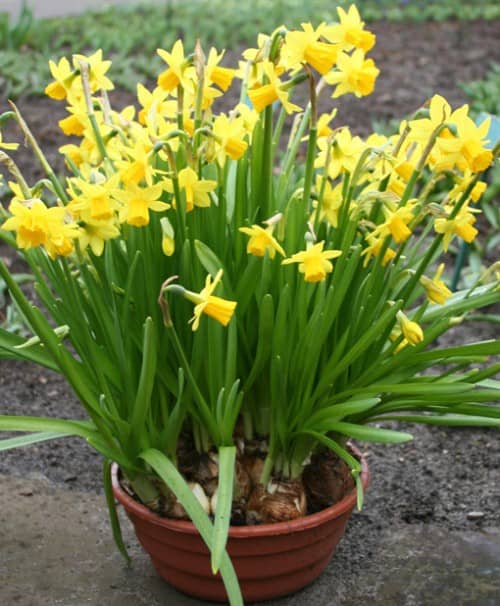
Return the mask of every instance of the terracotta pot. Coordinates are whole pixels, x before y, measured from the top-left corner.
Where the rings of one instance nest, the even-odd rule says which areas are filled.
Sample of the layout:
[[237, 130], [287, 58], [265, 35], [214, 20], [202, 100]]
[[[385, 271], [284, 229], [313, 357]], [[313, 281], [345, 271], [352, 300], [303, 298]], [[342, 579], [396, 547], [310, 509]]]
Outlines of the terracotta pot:
[[[310, 583], [324, 570], [331, 558], [338, 543], [343, 535], [346, 524], [356, 503], [356, 491], [354, 490], [335, 505], [319, 512], [290, 522], [252, 526], [232, 527], [229, 534], [227, 549], [236, 570], [245, 602], [261, 601], [293, 593]], [[209, 552], [192, 522], [172, 520], [158, 516], [129, 496], [120, 486], [118, 475], [118, 466], [114, 465], [112, 472], [113, 489], [116, 498], [124, 507], [135, 528], [136, 535], [145, 550], [149, 555], [159, 575], [181, 592], [206, 600], [224, 602], [228, 601], [220, 575], [215, 576], [211, 573]], [[369, 482], [369, 473], [366, 460], [362, 458], [362, 480], [365, 490]], [[352, 450], [360, 456], [359, 450]]]

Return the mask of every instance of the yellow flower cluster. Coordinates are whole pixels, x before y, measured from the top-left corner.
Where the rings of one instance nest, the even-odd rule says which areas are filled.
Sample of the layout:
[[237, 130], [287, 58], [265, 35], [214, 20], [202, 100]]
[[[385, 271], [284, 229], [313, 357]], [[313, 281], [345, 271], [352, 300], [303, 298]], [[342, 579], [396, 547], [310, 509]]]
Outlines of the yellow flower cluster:
[[[303, 245], [287, 246], [287, 216], [296, 194], [285, 206], [279, 201], [268, 209], [275, 213], [275, 219], [259, 215], [257, 207], [234, 228], [244, 234], [247, 254], [275, 259], [277, 252], [283, 265], [296, 264], [306, 283], [324, 282], [334, 269], [331, 260], [347, 252], [331, 246], [342, 216], [355, 222], [365, 264], [379, 261], [384, 267], [401, 253], [416, 227], [432, 214], [435, 232], [441, 235], [445, 251], [454, 235], [470, 243], [476, 236], [474, 209], [469, 204], [478, 200], [486, 186], [476, 178], [493, 160], [487, 145], [488, 120], [477, 126], [469, 116], [466, 104], [453, 111], [443, 97], [435, 96], [412, 120], [402, 122], [399, 133], [390, 137], [374, 134], [364, 140], [344, 126], [331, 127], [336, 112], [316, 116], [316, 95], [329, 83], [334, 98], [344, 94], [365, 95], [372, 93], [379, 70], [366, 54], [375, 44], [375, 36], [366, 30], [355, 5], [345, 11], [338, 7], [338, 23], [316, 26], [304, 22], [299, 30], [278, 29], [270, 36], [259, 35], [257, 48], [245, 50], [238, 70], [220, 66], [224, 53], [211, 48], [206, 58], [198, 44], [193, 55], [186, 55], [180, 39], [170, 50], [157, 49], [165, 65], [153, 90], [137, 85], [138, 112], [131, 105], [118, 112], [112, 109], [107, 94], [114, 87], [107, 75], [110, 65], [99, 51], [89, 56], [74, 55], [71, 63], [65, 58], [49, 64], [54, 81], [45, 88], [49, 97], [66, 102], [69, 116], [59, 123], [63, 133], [81, 138], [80, 143], [63, 145], [60, 150], [73, 174], [59, 194], [56, 208], [12, 184], [14, 194], [3, 229], [15, 231], [19, 248], [43, 246], [51, 257], [70, 255], [77, 250], [102, 255], [106, 241], [126, 236], [127, 230], [149, 226], [153, 212], [158, 214], [161, 227], [161, 247], [165, 255], [172, 256], [185, 237], [187, 213], [226, 205], [226, 179], [237, 161], [252, 162], [252, 169], [265, 166], [270, 150], [263, 151], [262, 127], [254, 141], [257, 124], [261, 126], [276, 102], [286, 114], [305, 110], [290, 100], [290, 91], [307, 78], [311, 85], [311, 110], [310, 135], [306, 139], [312, 150], [310, 183], [301, 190], [308, 220]], [[456, 183], [439, 205], [428, 206], [425, 188], [414, 198], [414, 184], [425, 171], [429, 183], [434, 184], [444, 172]], [[231, 111], [215, 113], [215, 102], [227, 91], [236, 77], [242, 80], [242, 100]], [[442, 270], [432, 279], [423, 276], [421, 283], [431, 301], [443, 304], [450, 292], [440, 279]], [[211, 296], [220, 279], [219, 274], [196, 298], [197, 309], [214, 317]], [[235, 307], [230, 305], [217, 320], [226, 325]], [[0, 149], [14, 149], [0, 138]], [[252, 174], [243, 183], [259, 180]], [[417, 338], [404, 336], [410, 344]], [[199, 313], [193, 326], [198, 327]]]

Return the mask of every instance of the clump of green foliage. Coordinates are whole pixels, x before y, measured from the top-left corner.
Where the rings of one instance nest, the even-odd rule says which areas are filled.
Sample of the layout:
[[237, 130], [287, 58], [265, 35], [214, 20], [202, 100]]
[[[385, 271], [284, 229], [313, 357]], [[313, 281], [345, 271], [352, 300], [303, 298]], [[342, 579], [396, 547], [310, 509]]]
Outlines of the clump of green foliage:
[[477, 113], [484, 112], [498, 116], [500, 115], [500, 64], [494, 62], [490, 68], [484, 79], [474, 81], [467, 83], [463, 83], [460, 85], [463, 91], [467, 94], [470, 99], [470, 103], [471, 111]]

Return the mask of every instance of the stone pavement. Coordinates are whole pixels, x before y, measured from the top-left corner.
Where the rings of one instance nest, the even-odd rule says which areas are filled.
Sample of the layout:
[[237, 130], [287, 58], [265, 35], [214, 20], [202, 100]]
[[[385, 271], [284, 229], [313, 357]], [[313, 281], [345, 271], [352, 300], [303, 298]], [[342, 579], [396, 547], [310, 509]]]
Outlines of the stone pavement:
[[[82, 13], [88, 10], [97, 10], [108, 6], [117, 5], [136, 5], [141, 4], [141, 0], [79, 0], [75, 1], [61, 0], [27, 0], [27, 4], [33, 12], [34, 16], [38, 18], [49, 17], [73, 15]], [[23, 0], [0, 0], [0, 12], [7, 12], [15, 18], [19, 13]], [[143, 0], [142, 4], [165, 3], [166, 0]]]
[[[132, 567], [127, 567], [114, 546], [108, 524], [106, 507], [102, 496], [65, 490], [38, 475], [23, 478], [0, 475], [0, 605], [10, 606], [200, 606], [206, 603], [179, 594], [158, 578], [147, 557], [140, 549], [126, 519], [123, 524], [125, 540], [133, 560]], [[355, 579], [349, 579], [350, 589], [341, 580], [334, 561], [314, 584], [293, 596], [268, 604], [274, 606], [355, 606], [368, 603], [372, 606], [500, 606], [500, 529], [477, 532], [447, 533], [437, 527], [410, 525], [382, 537], [379, 547]]]

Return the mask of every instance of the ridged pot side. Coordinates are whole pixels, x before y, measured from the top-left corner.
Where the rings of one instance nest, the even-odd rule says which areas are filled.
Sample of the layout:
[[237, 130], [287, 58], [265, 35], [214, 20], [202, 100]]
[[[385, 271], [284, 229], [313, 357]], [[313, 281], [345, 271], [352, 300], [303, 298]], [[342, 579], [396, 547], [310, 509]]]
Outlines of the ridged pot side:
[[[333, 506], [311, 515], [288, 522], [250, 526], [231, 527], [227, 547], [237, 574], [245, 602], [260, 601], [287, 595], [304, 587], [320, 575], [330, 560], [344, 532], [348, 520], [356, 503], [356, 492], [354, 488], [349, 494]], [[129, 496], [120, 486], [118, 475], [118, 466], [114, 464], [112, 473], [114, 496], [124, 507], [134, 526], [138, 539], [150, 557], [159, 575], [180, 591], [192, 596], [210, 601], [227, 602], [227, 596], [219, 575], [215, 576], [211, 572], [209, 551], [191, 522], [173, 520], [158, 516]], [[362, 465], [361, 477], [365, 490], [369, 482], [369, 473], [366, 461], [354, 447], [353, 452], [360, 457]]]

